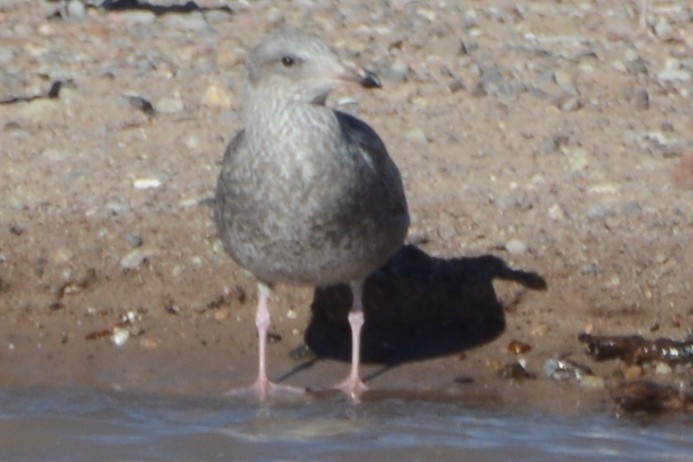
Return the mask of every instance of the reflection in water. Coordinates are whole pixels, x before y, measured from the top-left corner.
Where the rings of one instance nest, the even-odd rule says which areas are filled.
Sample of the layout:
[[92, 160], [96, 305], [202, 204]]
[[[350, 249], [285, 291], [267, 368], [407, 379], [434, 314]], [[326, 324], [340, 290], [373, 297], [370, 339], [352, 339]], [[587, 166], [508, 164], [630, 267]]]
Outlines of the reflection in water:
[[117, 393], [80, 389], [63, 390], [22, 389], [0, 391], [0, 460], [26, 461], [33, 460], [71, 461], [124, 460], [340, 460], [360, 457], [370, 461], [400, 458], [404, 460], [559, 460], [568, 461], [591, 460], [690, 460], [690, 449], [693, 445], [693, 419], [684, 415], [647, 420], [621, 419], [607, 415], [554, 415], [504, 410], [473, 402], [425, 399], [391, 395], [370, 399], [359, 405], [353, 405], [339, 395], [323, 398], [309, 398], [301, 402], [262, 405], [220, 398]]

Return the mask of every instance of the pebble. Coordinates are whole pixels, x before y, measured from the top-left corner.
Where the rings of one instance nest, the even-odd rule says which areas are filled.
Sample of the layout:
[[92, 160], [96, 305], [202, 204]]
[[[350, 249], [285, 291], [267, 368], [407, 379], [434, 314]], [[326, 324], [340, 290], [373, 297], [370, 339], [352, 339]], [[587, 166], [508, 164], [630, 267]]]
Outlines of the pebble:
[[586, 214], [588, 218], [594, 220], [598, 219], [602, 219], [616, 215], [614, 209], [610, 207], [603, 204], [593, 204], [589, 206]]
[[216, 85], [210, 85], [205, 91], [202, 100], [202, 104], [208, 107], [227, 109], [231, 107], [231, 97], [229, 93]]
[[604, 378], [592, 374], [588, 374], [583, 376], [579, 383], [581, 387], [591, 389], [600, 390], [605, 388], [605, 382]]
[[505, 243], [505, 247], [506, 251], [512, 255], [518, 255], [526, 253], [528, 249], [527, 245], [522, 241], [516, 238], [514, 238]]
[[198, 149], [199, 147], [199, 139], [194, 135], [190, 135], [184, 139], [184, 144], [188, 150], [194, 151]]
[[69, 18], [74, 19], [82, 19], [86, 16], [86, 11], [85, 6], [83, 2], [79, 0], [71, 0], [67, 6], [67, 11]]
[[229, 308], [225, 307], [223, 307], [216, 310], [215, 309], [214, 315], [214, 319], [219, 322], [221, 322], [225, 321], [229, 318], [231, 313], [230, 312]]
[[481, 77], [473, 93], [476, 96], [491, 95], [489, 96], [500, 95], [513, 95], [515, 92], [511, 84], [511, 82], [504, 77], [500, 69], [495, 67], [482, 70]]
[[678, 81], [687, 82], [691, 80], [691, 74], [685, 70], [675, 69], [665, 69], [658, 74], [658, 79], [665, 82]]
[[117, 346], [121, 346], [125, 344], [128, 340], [130, 335], [129, 329], [126, 327], [115, 326], [112, 331], [111, 338], [112, 343]]
[[419, 127], [415, 127], [405, 132], [404, 137], [407, 141], [417, 144], [423, 145], [428, 143], [428, 139], [424, 131]]
[[530, 373], [520, 361], [508, 364], [503, 366], [499, 369], [497, 373], [499, 377], [506, 379], [521, 380], [531, 378], [533, 378], [533, 374]]
[[637, 75], [647, 75], [648, 73], [647, 63], [641, 57], [637, 57], [634, 59], [630, 60], [625, 63], [626, 68], [629, 73]]
[[636, 109], [642, 110], [646, 110], [650, 108], [650, 98], [649, 94], [647, 90], [643, 88], [628, 88], [625, 93], [626, 100], [630, 102], [634, 105]]
[[382, 78], [386, 79], [395, 83], [402, 83], [406, 81], [410, 70], [409, 66], [406, 62], [402, 61], [395, 61], [395, 62], [381, 70]]
[[550, 358], [545, 363], [542, 369], [545, 375], [555, 380], [568, 380], [574, 378], [580, 381], [585, 377], [592, 374], [592, 371], [587, 367], [568, 359]]
[[134, 247], [138, 247], [142, 246], [143, 242], [143, 238], [140, 234], [136, 233], [127, 233], [124, 238], [126, 242], [127, 242]]
[[12, 62], [15, 58], [16, 54], [17, 54], [14, 48], [7, 46], [0, 46], [0, 66], [6, 66]]
[[120, 262], [121, 267], [126, 270], [133, 270], [140, 266], [147, 258], [147, 254], [143, 250], [138, 248], [132, 251], [122, 258]]
[[654, 32], [657, 38], [663, 41], [672, 41], [677, 38], [675, 30], [667, 20], [667, 19], [661, 16], [654, 27]]
[[657, 362], [655, 368], [655, 373], [658, 375], [671, 375], [673, 371], [671, 366], [669, 364], [662, 362]]
[[554, 220], [562, 220], [565, 218], [565, 214], [560, 205], [558, 204], [554, 204], [549, 208], [548, 213], [549, 218], [550, 218]]
[[203, 31], [209, 27], [204, 15], [200, 12], [192, 12], [187, 14], [176, 14], [162, 15], [160, 18], [165, 27], [177, 30], [183, 30], [195, 32], [199, 32]]
[[577, 95], [578, 93], [577, 89], [574, 83], [574, 78], [567, 72], [563, 70], [559, 69], [552, 72], [556, 84], [565, 92], [571, 95]]
[[513, 340], [508, 344], [507, 349], [508, 351], [516, 355], [520, 355], [531, 351], [532, 347], [527, 343], [516, 340]]
[[164, 97], [159, 100], [155, 108], [160, 112], [165, 113], [174, 113], [182, 111], [184, 108], [184, 104], [179, 94], [174, 95], [176, 96], [170, 97]]
[[125, 10], [119, 12], [118, 17], [119, 20], [125, 23], [134, 24], [142, 24], [144, 25], [153, 23], [156, 19], [156, 15], [151, 11], [141, 10]]
[[658, 79], [662, 81], [678, 81], [687, 82], [691, 80], [691, 75], [688, 71], [684, 70], [681, 61], [675, 58], [668, 58], [665, 62], [664, 68], [658, 75]]
[[576, 173], [585, 170], [589, 163], [587, 153], [585, 149], [581, 148], [577, 148], [572, 150], [568, 152], [569, 158], [569, 168], [571, 172]]
[[551, 330], [550, 326], [546, 324], [542, 323], [534, 327], [530, 332], [530, 336], [535, 337], [540, 337], [545, 335], [549, 333]]
[[133, 185], [135, 189], [155, 189], [161, 187], [162, 183], [159, 179], [155, 178], [141, 178], [134, 180]]
[[42, 157], [46, 159], [51, 161], [56, 162], [64, 161], [68, 156], [66, 152], [62, 150], [57, 148], [49, 147], [44, 150], [41, 154]]
[[628, 380], [635, 380], [640, 378], [644, 375], [644, 371], [642, 367], [638, 365], [630, 365], [632, 366], [628, 366], [624, 372], [624, 378]]
[[555, 105], [564, 112], [572, 112], [581, 109], [582, 105], [578, 96], [576, 95], [567, 95], [560, 97], [555, 100]]
[[25, 104], [20, 108], [19, 113], [21, 118], [30, 123], [39, 124], [47, 124], [54, 123], [56, 119], [61, 106], [56, 100], [40, 98], [42, 99], [36, 99]]

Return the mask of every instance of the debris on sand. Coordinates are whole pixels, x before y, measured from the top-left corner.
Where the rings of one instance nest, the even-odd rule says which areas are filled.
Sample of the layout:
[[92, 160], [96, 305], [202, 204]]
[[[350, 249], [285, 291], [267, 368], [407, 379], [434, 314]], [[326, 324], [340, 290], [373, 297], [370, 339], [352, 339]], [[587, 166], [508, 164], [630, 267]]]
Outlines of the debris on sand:
[[684, 389], [671, 385], [661, 384], [648, 380], [637, 380], [635, 381], [625, 381], [612, 388], [610, 393], [613, 400], [616, 402], [620, 409], [626, 412], [646, 412], [650, 413], [671, 412], [689, 412], [693, 411], [693, 393], [689, 390]]
[[587, 345], [586, 352], [597, 360], [621, 359], [629, 364], [638, 364], [656, 361], [673, 364], [693, 363], [693, 338], [689, 338], [683, 341], [678, 341], [666, 338], [659, 338], [653, 341], [647, 340], [640, 335], [620, 336], [598, 336], [587, 334], [580, 334], [578, 339]]

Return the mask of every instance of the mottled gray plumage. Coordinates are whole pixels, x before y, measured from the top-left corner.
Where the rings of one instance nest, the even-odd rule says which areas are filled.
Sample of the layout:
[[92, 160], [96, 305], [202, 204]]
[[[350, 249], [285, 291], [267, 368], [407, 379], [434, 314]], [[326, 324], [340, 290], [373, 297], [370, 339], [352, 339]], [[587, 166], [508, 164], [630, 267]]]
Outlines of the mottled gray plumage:
[[354, 81], [368, 87], [378, 83], [372, 74], [344, 66], [330, 48], [316, 37], [300, 31], [283, 29], [270, 36], [251, 52], [246, 64], [247, 72], [244, 128], [227, 147], [218, 181], [215, 202], [215, 219], [226, 251], [265, 284], [283, 283], [321, 286], [344, 282], [356, 287], [360, 311], [360, 286], [366, 277], [384, 263], [402, 245], [409, 223], [406, 201], [399, 173], [379, 136], [365, 123], [350, 115], [324, 107], [324, 103], [330, 91], [344, 82]]

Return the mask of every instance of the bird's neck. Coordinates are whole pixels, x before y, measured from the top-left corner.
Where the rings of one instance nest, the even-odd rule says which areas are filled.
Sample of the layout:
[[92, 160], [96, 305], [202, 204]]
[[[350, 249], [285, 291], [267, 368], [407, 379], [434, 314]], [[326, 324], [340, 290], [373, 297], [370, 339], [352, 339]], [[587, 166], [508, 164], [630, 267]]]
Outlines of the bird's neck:
[[287, 98], [278, 98], [273, 95], [254, 93], [246, 96], [244, 120], [246, 133], [249, 137], [258, 139], [272, 137], [289, 137], [296, 129], [304, 132], [312, 127], [319, 127], [323, 130], [327, 130], [331, 127], [337, 127], [338, 123], [332, 110], [322, 105], [299, 100], [294, 100]]

